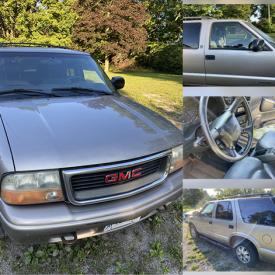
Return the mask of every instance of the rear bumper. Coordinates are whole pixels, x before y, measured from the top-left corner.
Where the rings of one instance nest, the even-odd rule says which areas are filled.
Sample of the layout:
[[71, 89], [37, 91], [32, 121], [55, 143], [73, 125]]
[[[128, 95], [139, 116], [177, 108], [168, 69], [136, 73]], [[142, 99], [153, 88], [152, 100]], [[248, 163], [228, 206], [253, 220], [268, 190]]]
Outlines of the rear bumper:
[[262, 261], [264, 261], [274, 263], [275, 259], [275, 251], [273, 250], [261, 248], [259, 249], [258, 250], [259, 256]]
[[59, 241], [68, 234], [73, 235], [81, 231], [93, 231], [95, 235], [104, 233], [103, 229], [107, 225], [121, 222], [141, 217], [141, 220], [154, 213], [156, 210], [178, 198], [182, 193], [182, 171], [178, 171], [168, 176], [162, 184], [150, 190], [124, 199], [91, 205], [81, 206], [75, 206], [65, 203], [54, 203], [45, 205], [23, 206], [14, 206], [8, 205], [0, 200], [0, 210], [1, 224], [4, 232], [15, 242], [46, 242]]

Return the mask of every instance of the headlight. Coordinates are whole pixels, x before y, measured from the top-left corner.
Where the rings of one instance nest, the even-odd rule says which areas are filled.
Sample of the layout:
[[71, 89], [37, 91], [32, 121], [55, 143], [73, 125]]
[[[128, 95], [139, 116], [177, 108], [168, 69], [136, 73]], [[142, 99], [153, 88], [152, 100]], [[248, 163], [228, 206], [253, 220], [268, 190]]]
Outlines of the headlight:
[[183, 144], [172, 149], [172, 155], [170, 169], [170, 173], [171, 173], [177, 170], [182, 168], [183, 166]]
[[24, 173], [17, 173], [8, 175], [3, 178], [1, 185], [1, 197], [6, 203], [18, 205], [27, 204], [37, 204], [51, 202], [60, 201], [64, 200], [63, 194], [61, 186], [59, 172], [57, 171], [48, 171], [44, 172]]

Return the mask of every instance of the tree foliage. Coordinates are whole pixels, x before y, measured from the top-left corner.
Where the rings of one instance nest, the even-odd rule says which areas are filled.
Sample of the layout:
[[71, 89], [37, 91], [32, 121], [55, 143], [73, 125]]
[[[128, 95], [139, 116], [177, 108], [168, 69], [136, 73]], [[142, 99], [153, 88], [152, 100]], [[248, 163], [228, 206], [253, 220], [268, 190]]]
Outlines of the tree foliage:
[[72, 27], [77, 17], [77, 15], [72, 8], [74, 0], [22, 0], [18, 1], [14, 0], [0, 0], [0, 33], [1, 41], [18, 42], [25, 42], [48, 43], [59, 45], [71, 45], [71, 37]]
[[194, 207], [203, 200], [207, 200], [210, 199], [210, 198], [206, 191], [202, 189], [184, 189], [183, 194], [183, 205], [186, 207]]
[[150, 42], [154, 42], [173, 43], [180, 42], [180, 38], [182, 37], [182, 31], [183, 9], [184, 5], [182, 4], [182, 0], [153, 0], [155, 1], [147, 0], [143, 0], [144, 4], [150, 15], [150, 19], [146, 22], [146, 28], [148, 32]]
[[249, 19], [253, 12], [253, 5], [248, 4], [238, 5], [224, 5], [226, 4], [213, 5], [207, 4], [209, 5], [184, 5], [184, 11], [183, 13], [185, 17], [186, 17], [209, 16], [215, 18], [235, 18], [249, 20]]
[[145, 8], [142, 3], [131, 0], [114, 0], [104, 1], [86, 0], [82, 1], [78, 0], [76, 7], [77, 11], [80, 16], [74, 27], [73, 34], [73, 40], [81, 49], [86, 50], [94, 54], [97, 58], [102, 60], [111, 58], [114, 63], [118, 63], [128, 58], [133, 57], [138, 53], [144, 50], [146, 46], [147, 36], [147, 32], [144, 26], [145, 23], [148, 18]]

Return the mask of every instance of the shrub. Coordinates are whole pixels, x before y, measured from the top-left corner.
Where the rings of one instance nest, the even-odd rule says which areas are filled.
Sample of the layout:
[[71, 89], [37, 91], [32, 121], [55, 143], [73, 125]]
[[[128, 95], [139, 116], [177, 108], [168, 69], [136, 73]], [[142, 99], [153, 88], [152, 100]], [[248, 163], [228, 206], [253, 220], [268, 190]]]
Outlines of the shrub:
[[182, 74], [182, 49], [181, 45], [169, 45], [161, 43], [154, 43], [150, 44], [146, 52], [136, 57], [137, 62], [140, 66], [153, 69], [157, 71], [162, 72], [177, 74]]

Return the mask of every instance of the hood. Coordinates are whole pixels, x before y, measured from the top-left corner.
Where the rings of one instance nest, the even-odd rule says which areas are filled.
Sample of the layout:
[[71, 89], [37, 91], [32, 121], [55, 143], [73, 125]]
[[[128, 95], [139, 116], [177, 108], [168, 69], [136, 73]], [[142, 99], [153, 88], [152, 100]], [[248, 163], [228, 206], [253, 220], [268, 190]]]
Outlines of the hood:
[[170, 123], [155, 113], [140, 105], [120, 96], [105, 96], [84, 97], [48, 98], [2, 102], [0, 107], [0, 111], [10, 145], [15, 165], [17, 171], [79, 167], [127, 160], [141, 157], [169, 149], [182, 143], [182, 136], [180, 131]]

